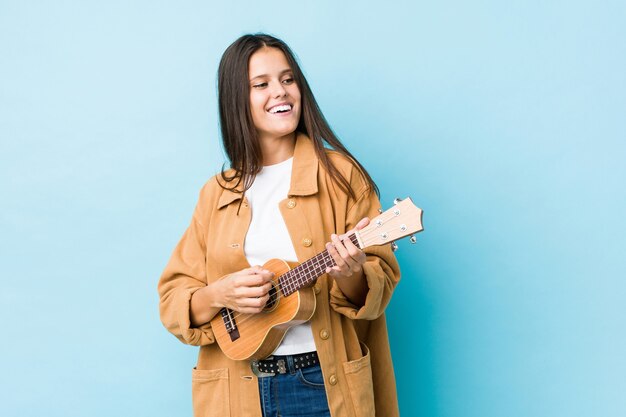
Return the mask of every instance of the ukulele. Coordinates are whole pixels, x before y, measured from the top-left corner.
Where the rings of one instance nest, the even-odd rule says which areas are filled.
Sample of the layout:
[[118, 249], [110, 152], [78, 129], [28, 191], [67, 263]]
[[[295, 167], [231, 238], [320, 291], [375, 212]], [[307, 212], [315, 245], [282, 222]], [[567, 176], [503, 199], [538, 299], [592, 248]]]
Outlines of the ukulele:
[[[336, 265], [329, 252], [325, 250], [292, 269], [284, 260], [273, 259], [264, 264], [263, 268], [274, 273], [268, 301], [263, 311], [256, 314], [246, 314], [223, 308], [210, 322], [218, 344], [226, 356], [234, 360], [261, 359], [268, 357], [278, 347], [289, 327], [309, 321], [315, 312], [316, 300], [312, 285], [328, 268]], [[371, 220], [368, 226], [345, 237], [361, 249], [376, 245], [391, 244], [394, 251], [398, 248], [394, 241], [410, 235], [411, 244], [417, 240], [412, 234], [422, 231], [422, 210], [414, 205], [410, 198], [402, 200], [396, 199], [393, 207]]]

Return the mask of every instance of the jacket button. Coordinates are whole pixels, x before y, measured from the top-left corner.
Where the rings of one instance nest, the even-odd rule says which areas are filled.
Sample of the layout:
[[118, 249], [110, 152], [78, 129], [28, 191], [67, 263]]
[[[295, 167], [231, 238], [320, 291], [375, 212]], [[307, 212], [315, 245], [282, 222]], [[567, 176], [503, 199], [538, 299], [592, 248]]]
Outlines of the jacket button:
[[329, 331], [326, 329], [324, 329], [320, 331], [320, 336], [323, 340], [327, 340], [330, 336]]
[[316, 295], [320, 293], [321, 291], [320, 285], [319, 284], [315, 284], [313, 288], [314, 292]]
[[332, 385], [336, 385], [338, 381], [337, 382], [337, 378], [333, 373], [329, 378], [329, 383]]
[[293, 199], [289, 199], [287, 203], [287, 207], [290, 209], [293, 209], [296, 205], [296, 201]]
[[308, 247], [310, 247], [312, 244], [312, 240], [309, 238], [304, 238], [302, 241], [303, 246]]

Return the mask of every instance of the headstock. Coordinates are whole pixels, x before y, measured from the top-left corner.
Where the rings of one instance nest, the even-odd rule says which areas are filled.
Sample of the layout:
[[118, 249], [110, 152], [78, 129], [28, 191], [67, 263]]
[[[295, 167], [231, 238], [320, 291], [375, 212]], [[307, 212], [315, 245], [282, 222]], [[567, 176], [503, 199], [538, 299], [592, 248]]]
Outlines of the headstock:
[[[393, 242], [404, 237], [423, 231], [422, 219], [423, 211], [415, 205], [409, 197], [403, 200], [398, 199], [394, 200], [394, 206], [381, 214], [370, 221], [369, 225], [357, 232], [357, 237], [362, 248], [375, 245], [380, 245], [392, 243], [392, 249], [396, 250], [397, 246]], [[410, 243], [416, 243], [416, 238], [411, 235]]]

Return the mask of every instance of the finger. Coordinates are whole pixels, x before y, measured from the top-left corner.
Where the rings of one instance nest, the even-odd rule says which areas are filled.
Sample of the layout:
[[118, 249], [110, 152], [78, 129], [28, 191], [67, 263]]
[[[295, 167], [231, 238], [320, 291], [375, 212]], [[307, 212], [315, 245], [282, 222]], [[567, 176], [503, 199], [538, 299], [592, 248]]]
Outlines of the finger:
[[259, 265], [255, 265], [240, 271], [243, 273], [247, 275], [251, 274], [255, 274], [263, 270], [263, 268]]
[[330, 242], [329, 241], [326, 245], [327, 250], [331, 256], [336, 266], [340, 268], [344, 266], [345, 266], [345, 262], [338, 252], [334, 244]]
[[258, 275], [263, 277], [266, 281], [270, 279], [274, 276], [273, 272], [259, 265], [255, 265], [240, 271], [232, 275], [243, 276]]
[[[333, 260], [335, 264], [332, 268], [336, 270], [341, 270], [341, 268], [343, 268], [347, 270], [347, 266], [345, 262], [341, 256], [339, 254], [332, 243], [331, 244], [330, 242], [326, 244], [326, 249], [330, 255]], [[331, 270], [332, 269], [328, 267], [327, 272]]]
[[370, 219], [367, 217], [363, 217], [355, 226], [355, 227], [349, 230], [345, 233], [339, 236], [342, 241], [347, 237], [353, 233], [357, 231], [361, 230], [366, 227], [370, 223]]
[[263, 311], [264, 307], [259, 308], [249, 307], [239, 307], [235, 308], [231, 309], [234, 310], [238, 312], [238, 313], [249, 314], [257, 314]]
[[336, 234], [331, 234], [331, 240], [334, 246], [339, 254], [342, 258], [346, 258], [348, 255], [343, 243], [340, 239]]
[[242, 308], [263, 308], [266, 304], [269, 299], [268, 295], [260, 297], [244, 298], [238, 300], [238, 306]]
[[262, 269], [258, 266], [253, 266], [236, 272], [229, 275], [229, 277], [235, 286], [242, 286], [248, 285], [249, 280], [253, 277], [257, 275]]
[[236, 290], [236, 298], [250, 298], [261, 297], [265, 296], [269, 292], [272, 287], [272, 283], [265, 283], [264, 285], [258, 286], [241, 287]]
[[350, 242], [347, 240], [344, 242], [340, 241], [337, 235], [333, 234], [331, 238], [339, 254], [342, 258], [346, 264], [349, 270], [352, 271], [354, 267], [357, 263], [352, 257], [344, 245], [346, 242]]
[[335, 267], [339, 269], [343, 273], [347, 275], [349, 274], [350, 269], [348, 265], [338, 252], [335, 246], [331, 243], [327, 243], [327, 249], [332, 258], [336, 265]]
[[355, 245], [350, 240], [346, 240], [344, 243], [347, 251], [351, 258], [355, 260], [355, 261], [359, 266], [366, 262], [366, 256], [364, 252]]
[[349, 277], [350, 276], [349, 272], [347, 273], [342, 272], [337, 266], [335, 266], [331, 268], [330, 267], [326, 269], [326, 273], [328, 273], [333, 279]]
[[258, 274], [261, 275], [266, 282], [271, 280], [274, 276], [275, 275], [272, 271], [265, 269], [264, 269]]
[[235, 285], [239, 287], [244, 287], [261, 286], [271, 281], [274, 275], [271, 271], [264, 270], [260, 270], [255, 273], [240, 275], [235, 278]]
[[259, 298], [264, 297], [268, 294], [269, 290], [269, 288], [265, 286], [260, 286], [258, 287], [249, 287], [247, 290], [247, 297], [250, 298]]
[[370, 220], [368, 217], [364, 217], [359, 221], [353, 230], [360, 230], [367, 226], [370, 222]]
[[263, 283], [268, 282], [274, 277], [274, 273], [272, 271], [265, 269], [259, 269], [254, 275], [262, 281]]

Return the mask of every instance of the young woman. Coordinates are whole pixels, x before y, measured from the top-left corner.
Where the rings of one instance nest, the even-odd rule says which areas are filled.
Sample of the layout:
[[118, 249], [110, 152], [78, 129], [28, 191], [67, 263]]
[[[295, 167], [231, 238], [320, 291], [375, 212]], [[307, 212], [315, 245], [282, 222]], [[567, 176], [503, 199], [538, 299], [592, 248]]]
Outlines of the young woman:
[[[270, 417], [275, 416], [391, 417], [398, 415], [395, 382], [383, 312], [399, 279], [399, 267], [388, 245], [359, 249], [349, 240], [341, 240], [347, 233], [364, 228], [380, 209], [376, 186], [368, 173], [340, 142], [327, 123], [291, 50], [284, 42], [270, 35], [244, 35], [226, 49], [218, 70], [219, 106], [222, 140], [232, 168], [213, 177], [203, 186], [190, 224], [174, 252], [159, 281], [161, 319], [166, 328], [184, 343], [200, 346], [198, 362], [192, 373], [193, 408], [196, 416]], [[236, 313], [260, 314], [270, 297], [273, 273], [260, 266], [272, 257], [301, 263], [326, 249], [336, 264], [315, 282], [316, 309], [310, 321], [292, 327], [271, 356], [256, 363], [254, 373], [250, 361], [229, 359], [217, 345], [210, 321], [224, 306]], [[267, 377], [258, 370], [275, 370]]]

